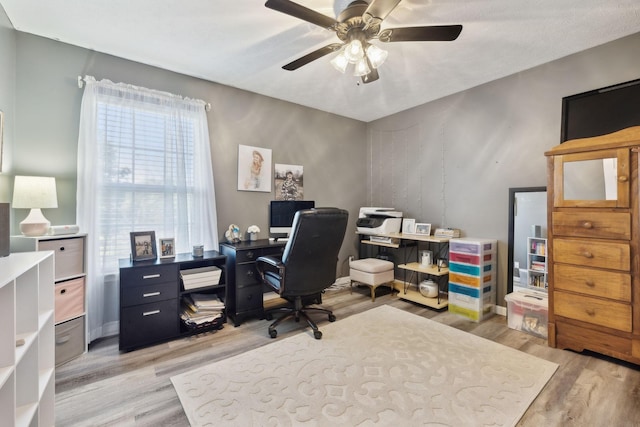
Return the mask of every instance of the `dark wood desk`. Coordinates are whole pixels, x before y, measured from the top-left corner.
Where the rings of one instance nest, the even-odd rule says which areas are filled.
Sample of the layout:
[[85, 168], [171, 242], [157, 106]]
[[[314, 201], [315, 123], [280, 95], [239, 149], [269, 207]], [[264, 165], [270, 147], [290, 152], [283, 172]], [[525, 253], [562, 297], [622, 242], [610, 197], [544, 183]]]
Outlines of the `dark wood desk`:
[[267, 238], [253, 241], [246, 241], [238, 243], [220, 243], [220, 253], [226, 256], [227, 286], [227, 297], [225, 304], [227, 315], [233, 320], [234, 326], [239, 326], [243, 320], [249, 317], [256, 317], [260, 318], [264, 317], [263, 297], [264, 291], [270, 291], [260, 280], [255, 261], [259, 256], [281, 256], [286, 245], [285, 241], [272, 241]]

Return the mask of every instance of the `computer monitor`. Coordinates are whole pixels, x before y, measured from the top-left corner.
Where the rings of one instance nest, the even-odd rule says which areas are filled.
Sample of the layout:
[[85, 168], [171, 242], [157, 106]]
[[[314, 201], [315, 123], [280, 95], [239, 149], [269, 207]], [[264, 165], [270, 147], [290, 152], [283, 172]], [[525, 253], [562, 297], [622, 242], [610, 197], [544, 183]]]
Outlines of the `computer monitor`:
[[291, 232], [295, 213], [300, 210], [315, 208], [315, 201], [310, 201], [298, 200], [294, 201], [276, 200], [270, 201], [269, 216], [269, 235], [275, 239], [288, 237]]

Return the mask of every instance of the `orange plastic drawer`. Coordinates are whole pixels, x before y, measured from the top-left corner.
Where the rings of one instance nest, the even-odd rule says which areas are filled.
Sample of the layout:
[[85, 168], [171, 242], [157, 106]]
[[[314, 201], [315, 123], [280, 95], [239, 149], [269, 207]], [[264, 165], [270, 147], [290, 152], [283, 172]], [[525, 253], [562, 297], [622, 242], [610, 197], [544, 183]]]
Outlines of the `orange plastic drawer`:
[[84, 277], [57, 283], [55, 286], [55, 322], [57, 323], [72, 319], [79, 316], [83, 315], [85, 310], [84, 305], [85, 296], [84, 285], [85, 282]]

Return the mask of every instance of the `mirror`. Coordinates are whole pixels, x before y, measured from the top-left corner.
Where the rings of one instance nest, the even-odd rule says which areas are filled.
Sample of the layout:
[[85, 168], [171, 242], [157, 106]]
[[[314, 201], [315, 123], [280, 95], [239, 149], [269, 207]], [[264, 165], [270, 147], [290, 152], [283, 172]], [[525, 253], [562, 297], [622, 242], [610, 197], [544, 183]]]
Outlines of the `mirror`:
[[599, 159], [595, 160], [588, 160], [564, 163], [564, 198], [567, 200], [617, 200], [617, 189], [616, 184], [617, 180], [616, 173], [615, 159]]
[[513, 292], [514, 283], [518, 285], [526, 286], [527, 280], [527, 237], [533, 237], [536, 231], [532, 229], [538, 225], [540, 236], [546, 238], [547, 234], [547, 194], [546, 187], [509, 188], [509, 228], [507, 293]]

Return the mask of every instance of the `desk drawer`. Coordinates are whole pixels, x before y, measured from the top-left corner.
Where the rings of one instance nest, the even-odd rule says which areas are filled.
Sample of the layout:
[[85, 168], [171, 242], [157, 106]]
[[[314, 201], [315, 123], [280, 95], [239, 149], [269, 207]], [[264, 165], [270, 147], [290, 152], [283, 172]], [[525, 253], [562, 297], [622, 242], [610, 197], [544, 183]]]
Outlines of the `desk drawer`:
[[178, 264], [167, 264], [165, 265], [154, 265], [146, 267], [141, 267], [121, 269], [120, 272], [121, 275], [120, 280], [123, 287], [136, 286], [144, 286], [152, 284], [160, 284], [168, 282], [178, 283], [179, 268]]
[[284, 250], [284, 246], [279, 246], [275, 247], [271, 247], [261, 248], [252, 249], [240, 250], [236, 252], [236, 262], [237, 264], [255, 261], [258, 257], [263, 256], [273, 256], [277, 257], [281, 256]]
[[630, 249], [629, 244], [620, 242], [610, 242], [582, 239], [555, 238], [553, 242], [553, 260], [557, 263], [562, 263], [592, 267], [626, 271], [630, 270]]
[[260, 282], [260, 277], [256, 267], [256, 264], [252, 262], [253, 263], [238, 264], [236, 267], [236, 287], [238, 288], [255, 285], [255, 284]]
[[578, 237], [597, 238], [623, 240], [630, 240], [631, 236], [631, 221], [629, 213], [621, 212], [556, 212], [552, 213], [553, 229], [554, 236]]
[[237, 289], [236, 300], [236, 312], [240, 313], [246, 311], [262, 308], [263, 304], [263, 289], [264, 289], [262, 285], [255, 286], [250, 286]]
[[553, 296], [554, 300], [554, 311], [555, 315], [606, 327], [626, 332], [632, 332], [632, 314], [631, 305], [623, 303], [578, 295], [564, 292], [554, 292]]
[[55, 280], [58, 280], [79, 275], [84, 273], [84, 238], [70, 238], [64, 239], [43, 240], [39, 242], [38, 249], [43, 251], [50, 250], [55, 252]]
[[173, 282], [171, 283], [153, 284], [142, 286], [138, 286], [127, 288], [122, 290], [121, 299], [121, 305], [125, 307], [156, 302], [159, 301], [176, 298], [178, 297], [178, 287], [177, 283]]
[[121, 308], [120, 331], [120, 349], [127, 349], [175, 337], [179, 334], [179, 325], [178, 306], [177, 299], [172, 299], [153, 303], [129, 307]]
[[55, 322], [58, 323], [83, 315], [85, 310], [84, 306], [85, 294], [84, 287], [85, 281], [84, 277], [57, 283], [55, 286]]
[[627, 273], [607, 271], [603, 270], [573, 266], [561, 264], [556, 264], [554, 267], [554, 288], [558, 290], [564, 290], [594, 296], [607, 298], [627, 302], [631, 302], [631, 275]]

